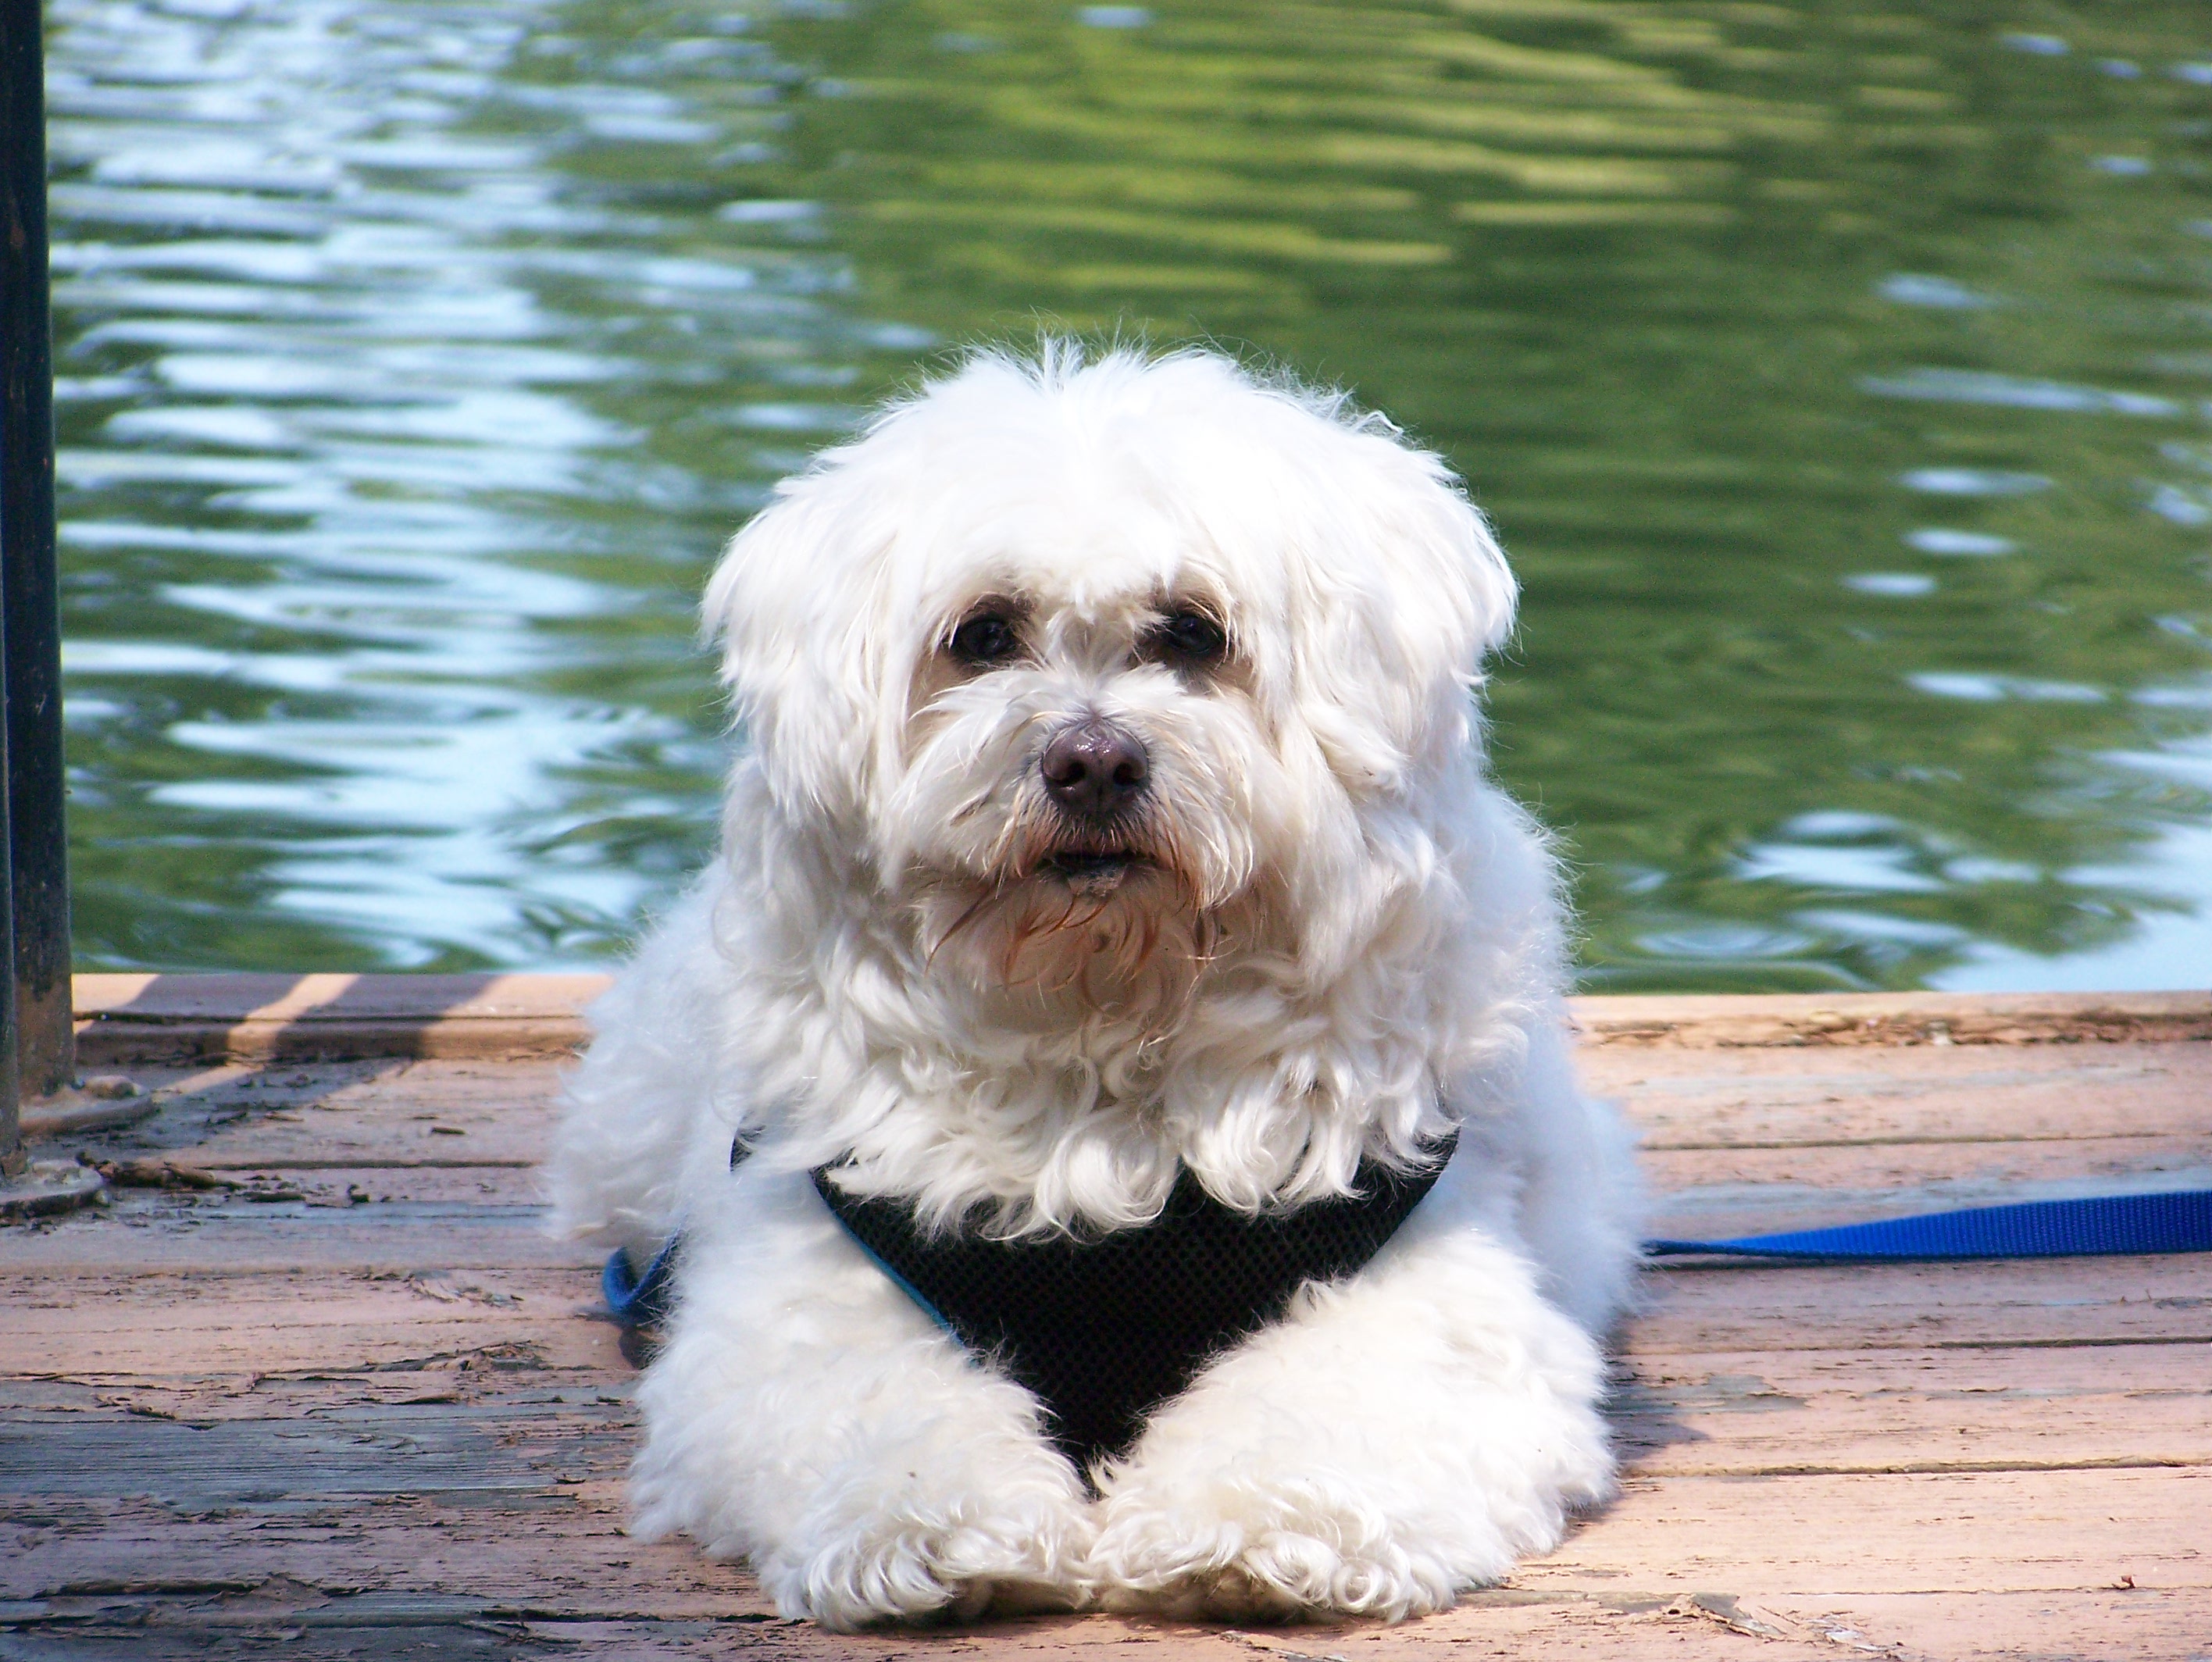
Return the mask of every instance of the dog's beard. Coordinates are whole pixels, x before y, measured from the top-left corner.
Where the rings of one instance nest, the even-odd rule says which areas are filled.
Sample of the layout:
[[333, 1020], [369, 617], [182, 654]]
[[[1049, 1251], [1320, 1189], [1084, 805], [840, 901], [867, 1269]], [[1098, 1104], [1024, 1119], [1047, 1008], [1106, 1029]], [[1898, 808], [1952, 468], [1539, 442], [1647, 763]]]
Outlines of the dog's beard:
[[957, 977], [976, 992], [1011, 994], [1006, 1015], [1049, 1020], [1101, 1016], [1158, 1031], [1173, 1023], [1218, 943], [1219, 919], [1205, 903], [1183, 850], [1155, 811], [1101, 828], [1073, 823], [1048, 805], [1026, 804], [1010, 821], [985, 874], [932, 873], [918, 895], [923, 948], [933, 969]]

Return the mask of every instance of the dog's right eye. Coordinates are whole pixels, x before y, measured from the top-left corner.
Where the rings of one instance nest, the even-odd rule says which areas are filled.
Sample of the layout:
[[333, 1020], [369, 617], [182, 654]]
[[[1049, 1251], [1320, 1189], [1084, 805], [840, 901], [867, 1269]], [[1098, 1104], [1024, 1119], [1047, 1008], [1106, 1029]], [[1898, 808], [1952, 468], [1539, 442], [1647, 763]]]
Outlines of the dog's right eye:
[[954, 657], [969, 665], [980, 666], [999, 664], [1014, 657], [1020, 649], [1020, 640], [1013, 622], [1008, 618], [991, 612], [969, 617], [955, 630], [949, 646]]

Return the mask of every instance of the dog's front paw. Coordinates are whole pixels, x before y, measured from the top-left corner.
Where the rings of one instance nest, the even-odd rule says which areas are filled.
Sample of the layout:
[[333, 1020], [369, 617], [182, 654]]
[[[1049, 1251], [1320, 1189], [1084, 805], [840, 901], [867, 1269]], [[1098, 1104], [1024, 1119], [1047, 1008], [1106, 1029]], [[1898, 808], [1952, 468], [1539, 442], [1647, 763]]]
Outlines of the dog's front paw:
[[988, 1613], [1021, 1614], [1072, 1610], [1082, 1602], [1081, 1568], [1094, 1535], [1079, 1504], [1030, 1497], [1031, 1504], [1015, 1507], [956, 1500], [930, 1509], [895, 1508], [872, 1513], [841, 1528], [813, 1532], [767, 1556], [759, 1566], [762, 1580], [784, 1614], [845, 1631], [878, 1622], [944, 1618], [968, 1621]]
[[1394, 1621], [1449, 1607], [1459, 1585], [1504, 1574], [1514, 1555], [1501, 1543], [1492, 1562], [1453, 1563], [1353, 1493], [1315, 1479], [1264, 1484], [1225, 1474], [1206, 1485], [1157, 1485], [1138, 1479], [1110, 1492], [1085, 1568], [1090, 1596], [1109, 1609], [1150, 1610], [1185, 1619], [1280, 1619], [1325, 1614], [1358, 1615]]
[[1595, 1416], [1585, 1409], [1560, 1415], [1557, 1437], [1504, 1446], [1383, 1449], [1358, 1436], [1333, 1451], [1320, 1427], [1288, 1444], [1260, 1436], [1241, 1449], [1171, 1433], [1141, 1443], [1132, 1462], [1107, 1475], [1097, 1532], [1085, 1567], [1091, 1598], [1108, 1608], [1227, 1618], [1353, 1616], [1397, 1621], [1450, 1607], [1460, 1592], [1500, 1580], [1520, 1557], [1557, 1546], [1572, 1508], [1601, 1500], [1610, 1489], [1611, 1466]]

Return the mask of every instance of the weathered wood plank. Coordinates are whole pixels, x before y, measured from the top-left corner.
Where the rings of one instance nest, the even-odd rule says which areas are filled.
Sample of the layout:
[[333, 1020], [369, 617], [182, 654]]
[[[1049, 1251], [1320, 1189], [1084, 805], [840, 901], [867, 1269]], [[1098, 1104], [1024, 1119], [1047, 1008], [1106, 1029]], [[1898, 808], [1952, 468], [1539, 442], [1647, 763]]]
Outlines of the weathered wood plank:
[[[445, 1227], [461, 1261], [481, 1265], [590, 1265], [593, 1251], [546, 1238], [538, 1173], [528, 1165], [367, 1166], [206, 1161], [191, 1149], [151, 1156], [116, 1154], [135, 1179], [167, 1169], [195, 1182], [234, 1184], [230, 1190], [123, 1188], [102, 1212], [56, 1220], [41, 1231], [0, 1234], [0, 1263], [46, 1275], [84, 1269], [174, 1272], [191, 1264], [203, 1272], [235, 1274], [252, 1269], [409, 1267], [422, 1261], [423, 1229]], [[2087, 1143], [2079, 1162], [2043, 1151], [2024, 1158], [1944, 1149], [1929, 1151], [1929, 1172], [1912, 1173], [1911, 1151], [1842, 1149], [1739, 1155], [1707, 1174], [1694, 1156], [1656, 1156], [1656, 1234], [1724, 1234], [1842, 1221], [2054, 1193], [2184, 1186], [2211, 1177], [2193, 1148]]]
[[2198, 1138], [2146, 1138], [2051, 1143], [1887, 1145], [1655, 1152], [1644, 1159], [1653, 1193], [1648, 1234], [1669, 1238], [1707, 1239], [2036, 1199], [2212, 1187], [2212, 1147]]
[[611, 1324], [582, 1316], [596, 1290], [596, 1277], [579, 1271], [488, 1271], [433, 1260], [412, 1269], [368, 1274], [304, 1271], [289, 1279], [264, 1271], [245, 1276], [70, 1277], [27, 1290], [10, 1289], [0, 1304], [0, 1327], [9, 1335], [4, 1371], [82, 1380], [162, 1380], [168, 1377], [319, 1373], [335, 1375], [449, 1368], [575, 1369], [598, 1379], [619, 1379], [627, 1370]]
[[1877, 1196], [1891, 1212], [1949, 1201], [1953, 1194], [1974, 1197], [1958, 1204], [1980, 1204], [1984, 1191], [2003, 1190], [2003, 1199], [2094, 1185], [2101, 1192], [2127, 1187], [2203, 1186], [2212, 1174], [2212, 1141], [2190, 1134], [2046, 1141], [1811, 1145], [1779, 1149], [1759, 1147], [1647, 1150], [1640, 1162], [1651, 1191], [1663, 1210], [1707, 1205], [1700, 1198], [1728, 1187], [1770, 1192], [1777, 1198], [1799, 1192], [1818, 1194], [1831, 1206]]
[[[2189, 1142], [2212, 1147], [2212, 1045], [2142, 1045], [1996, 1051], [1959, 1047], [1823, 1052], [1628, 1051], [1585, 1058], [1593, 1087], [1620, 1100], [1655, 1154], [1765, 1148], [1932, 1147], [1972, 1143]], [[130, 1071], [161, 1105], [155, 1119], [104, 1139], [155, 1149], [202, 1148], [204, 1164], [529, 1163], [539, 1156], [554, 1114], [562, 1068], [550, 1061], [514, 1064], [393, 1060], [181, 1071], [137, 1067]], [[434, 1142], [456, 1130], [472, 1141]]]
[[[2015, 1659], [2023, 1655], [2171, 1659], [2196, 1654], [2197, 1635], [2186, 1607], [2154, 1591], [1971, 1596], [1917, 1594], [1858, 1600], [1895, 1639], [1875, 1641], [1840, 1612], [1799, 1617], [1722, 1592], [1686, 1592], [1669, 1600], [1631, 1594], [1572, 1598], [1504, 1592], [1407, 1629], [1349, 1624], [1317, 1629], [1198, 1629], [1129, 1623], [1106, 1617], [985, 1625], [969, 1629], [836, 1635], [751, 1616], [558, 1619], [509, 1600], [342, 1592], [330, 1597], [278, 1578], [255, 1588], [214, 1592], [180, 1606], [112, 1594], [22, 1604], [11, 1654], [41, 1662], [119, 1655], [189, 1658], [282, 1654], [312, 1659], [517, 1657], [564, 1653], [633, 1659], [740, 1657], [883, 1659], [978, 1654], [1046, 1659], [1106, 1656], [1251, 1662], [1268, 1657], [1389, 1662], [1447, 1653], [1628, 1662], [1758, 1657], [1760, 1662], [1828, 1662], [1855, 1654]], [[2008, 1635], [2033, 1635], [2033, 1653], [2008, 1641]]]
[[586, 1035], [580, 1010], [607, 983], [602, 975], [123, 975], [104, 974], [76, 977], [77, 1048], [81, 1063], [100, 1065], [230, 1057], [259, 1060], [374, 1056], [525, 1058], [570, 1055]]
[[1683, 1149], [2186, 1136], [2212, 1135], [2212, 1044], [2148, 1044], [2009, 1049], [1955, 1047], [1722, 1051], [1680, 1049], [1585, 1052], [1583, 1070], [1593, 1089], [1620, 1101], [1651, 1148]]
[[1650, 1586], [1692, 1581], [1760, 1598], [1947, 1591], [2001, 1592], [2094, 1591], [2130, 1576], [2139, 1588], [2212, 1589], [2212, 1471], [2191, 1470], [2080, 1470], [1869, 1476], [1821, 1473], [1748, 1479], [1726, 1476], [1632, 1477], [1613, 1507], [1574, 1533], [1559, 1551], [1516, 1574], [1516, 1585], [1583, 1584], [1593, 1578]]
[[[160, 1093], [153, 1119], [59, 1146], [186, 1162], [297, 1200], [131, 1188], [106, 1212], [0, 1234], [0, 1653], [33, 1656], [537, 1656], [551, 1646], [620, 1655], [1055, 1654], [1436, 1656], [1441, 1649], [1565, 1657], [2189, 1655], [2212, 1628], [2206, 1478], [2212, 1455], [2212, 1265], [2199, 1258], [1863, 1268], [1686, 1265], [1649, 1277], [1650, 1306], [1627, 1334], [1614, 1415], [1632, 1477], [1620, 1500], [1508, 1586], [1413, 1628], [1246, 1631], [1078, 1620], [843, 1639], [775, 1622], [743, 1573], [621, 1535], [621, 1473], [636, 1438], [629, 1369], [595, 1305], [594, 1254], [544, 1238], [534, 1174], [591, 978], [161, 978], [79, 983], [93, 1056]], [[1717, 1233], [2056, 1192], [2203, 1182], [2212, 1123], [2212, 998], [1962, 999], [1583, 1000], [1586, 1075], [1644, 1126], [1664, 1222]]]
[[1736, 1264], [1672, 1268], [1647, 1277], [1645, 1305], [1626, 1330], [1626, 1351], [1635, 1356], [1759, 1351], [1876, 1352], [1881, 1350], [2025, 1346], [2124, 1346], [2156, 1343], [2199, 1343], [2212, 1337], [2212, 1269], [2200, 1255], [2154, 1258], [2047, 1259], [1961, 1265], [1917, 1264], [1838, 1265]]
[[[585, 1369], [531, 1366], [511, 1347], [488, 1366], [452, 1367], [453, 1358], [367, 1374], [66, 1376], [44, 1373], [0, 1381], [0, 1495], [154, 1495], [184, 1510], [249, 1499], [275, 1475], [289, 1497], [328, 1492], [417, 1494], [552, 1487], [558, 1479], [615, 1480], [634, 1447], [636, 1422], [623, 1381]], [[2212, 1348], [2144, 1346], [2121, 1375], [2099, 1351], [1926, 1352], [1875, 1357], [1765, 1353], [1638, 1360], [1618, 1384], [1611, 1409], [1629, 1469], [1641, 1476], [1773, 1476], [2212, 1465]]]
[[[477, 1244], [440, 1232], [415, 1247], [412, 1259], [378, 1271], [287, 1268], [282, 1253], [261, 1248], [227, 1272], [220, 1260], [167, 1272], [78, 1271], [0, 1286], [0, 1329], [9, 1339], [0, 1372], [44, 1371], [70, 1376], [356, 1370], [524, 1344], [564, 1366], [617, 1366], [605, 1324], [580, 1318], [597, 1297], [592, 1268], [471, 1263]], [[1625, 1336], [1632, 1357], [1802, 1351], [1849, 1354], [1907, 1350], [2202, 1343], [2212, 1339], [2212, 1271], [2196, 1257], [1998, 1263], [1966, 1271], [1944, 1265], [1750, 1266], [1669, 1270], [1650, 1277], [1644, 1310]]]
[[1835, 1603], [1799, 1596], [1786, 1601], [1802, 1631], [1843, 1634], [1834, 1643], [1845, 1654], [1879, 1641], [1891, 1654], [1913, 1658], [1973, 1659], [2093, 1658], [2100, 1662], [2160, 1662], [2203, 1656], [2207, 1601], [2197, 1591], [2134, 1585], [2123, 1574], [2110, 1586], [2086, 1591], [2048, 1590], [2015, 1594], [1960, 1589], [1923, 1593], [1852, 1595], [1836, 1615]]
[[[10, 1655], [38, 1659], [150, 1653], [167, 1658], [258, 1655], [279, 1644], [286, 1656], [356, 1659], [539, 1656], [553, 1653], [624, 1659], [728, 1657], [885, 1659], [977, 1654], [1029, 1658], [1166, 1658], [1245, 1662], [1272, 1656], [1295, 1662], [1323, 1657], [1434, 1658], [1438, 1644], [1480, 1647], [1476, 1654], [1656, 1662], [1656, 1659], [1759, 1658], [1762, 1662], [1809, 1662], [1838, 1655], [1832, 1642], [1813, 1635], [1770, 1637], [1749, 1625], [1760, 1617], [1723, 1595], [1686, 1595], [1674, 1605], [1646, 1598], [1483, 1595], [1447, 1617], [1408, 1630], [1351, 1623], [1313, 1629], [1200, 1628], [1128, 1622], [1102, 1617], [838, 1635], [748, 1613], [562, 1618], [509, 1598], [344, 1592], [331, 1597], [279, 1577], [256, 1587], [220, 1587], [182, 1607], [123, 1594], [22, 1602], [30, 1622]], [[143, 1646], [87, 1653], [70, 1641]]]
[[[410, 1277], [463, 1274], [517, 1300], [501, 1322], [565, 1317], [596, 1298], [595, 1253], [544, 1238], [533, 1210], [498, 1206], [315, 1208], [188, 1202], [173, 1230], [110, 1228], [110, 1220], [76, 1216], [38, 1234], [21, 1229], [0, 1234], [0, 1323], [18, 1356], [45, 1345], [94, 1345], [117, 1367], [159, 1367], [172, 1327], [185, 1346], [209, 1313], [230, 1306], [240, 1325], [319, 1365], [338, 1365], [349, 1345], [381, 1356], [414, 1325], [453, 1319], [399, 1297]], [[1974, 1265], [1684, 1265], [1652, 1275], [1627, 1342], [1631, 1354], [2194, 1342], [2212, 1335], [2212, 1266], [2197, 1256], [2143, 1259], [2043, 1260]], [[40, 1350], [58, 1369], [90, 1366]]]
[[550, 1495], [492, 1490], [436, 1496], [307, 1492], [289, 1504], [212, 1505], [195, 1511], [150, 1497], [59, 1497], [39, 1501], [33, 1527], [13, 1526], [15, 1538], [0, 1555], [0, 1590], [10, 1598], [46, 1598], [103, 1593], [161, 1594], [252, 1588], [278, 1574], [317, 1588], [478, 1599], [561, 1616], [605, 1618], [770, 1614], [754, 1581], [737, 1568], [709, 1560], [680, 1544], [639, 1543], [624, 1533], [617, 1486], [585, 1484]]
[[[592, 1253], [544, 1238], [539, 1181], [532, 1165], [506, 1159], [427, 1164], [446, 1150], [481, 1145], [442, 1137], [416, 1161], [345, 1164], [353, 1138], [259, 1149], [286, 1159], [246, 1159], [244, 1149], [106, 1148], [100, 1157], [167, 1162], [240, 1186], [229, 1192], [120, 1191], [106, 1212], [51, 1222], [41, 1232], [0, 1234], [0, 1265], [172, 1271], [186, 1251], [205, 1268], [234, 1273], [246, 1265], [403, 1268], [420, 1260], [415, 1228], [447, 1225], [469, 1264], [587, 1264]], [[1646, 1158], [1654, 1188], [1653, 1233], [1679, 1236], [1737, 1234], [2054, 1195], [2206, 1186], [2212, 1175], [2204, 1149], [2185, 1139], [2103, 1139], [2076, 1143], [1659, 1152]], [[289, 1192], [301, 1198], [297, 1204], [267, 1204]]]
[[[599, 1588], [592, 1601], [558, 1606], [574, 1615], [630, 1610], [632, 1557], [666, 1558], [670, 1549], [610, 1539], [619, 1516], [620, 1422], [587, 1422], [566, 1405], [524, 1410], [510, 1402], [495, 1414], [403, 1405], [331, 1418], [229, 1421], [210, 1426], [114, 1419], [50, 1425], [47, 1447], [71, 1459], [13, 1471], [0, 1446], [0, 1493], [37, 1496], [41, 1515], [105, 1519], [127, 1538], [136, 1519], [170, 1518], [181, 1526], [159, 1572], [170, 1580], [222, 1580], [191, 1565], [193, 1544], [233, 1564], [260, 1538], [330, 1526], [354, 1500], [371, 1498], [370, 1526], [434, 1527], [465, 1536], [513, 1526], [495, 1514], [523, 1513], [564, 1586]], [[1632, 1475], [1621, 1500], [1582, 1527], [1560, 1552], [1527, 1568], [1516, 1583], [1538, 1588], [1628, 1577], [1633, 1585], [1668, 1586], [1718, 1571], [1736, 1591], [1777, 1598], [1805, 1592], [1951, 1591], [1992, 1588], [2092, 1590], [2128, 1574], [2141, 1586], [2203, 1587], [2212, 1574], [2203, 1471], [2042, 1470], [1927, 1474], [1802, 1474], [1753, 1483], [1702, 1473]], [[9, 1554], [9, 1596], [50, 1597], [103, 1579], [116, 1546], [94, 1529], [63, 1528]], [[438, 1562], [427, 1575], [397, 1537], [387, 1556], [356, 1556], [350, 1586], [377, 1585], [403, 1572], [425, 1591], [484, 1591], [510, 1565], [463, 1557]], [[671, 1582], [756, 1598], [728, 1570], [693, 1560]], [[1788, 1526], [1810, 1517], [1825, 1520], [1814, 1535]], [[2083, 1549], [2102, 1556], [2084, 1583]]]
[[[1517, 1624], [1503, 1612], [1667, 1617], [1724, 1628], [1731, 1621], [1779, 1629], [1773, 1635], [1891, 1649], [1904, 1623], [1954, 1627], [1969, 1604], [1987, 1622], [1993, 1593], [2021, 1611], [2071, 1607], [2084, 1622], [2069, 1636], [2097, 1655], [2189, 1655], [2151, 1647], [2181, 1633], [2206, 1587], [2203, 1473], [2094, 1471], [1745, 1480], [1632, 1480], [1620, 1501], [1579, 1528], [1559, 1553], [1525, 1566], [1504, 1591], [1405, 1630], [1354, 1626], [1324, 1631], [1331, 1653], [1420, 1656]], [[36, 1536], [9, 1543], [0, 1586], [21, 1599], [199, 1593], [261, 1586], [275, 1577], [329, 1593], [398, 1593], [580, 1619], [697, 1618], [763, 1613], [757, 1592], [740, 1574], [675, 1546], [640, 1544], [621, 1535], [612, 1487], [582, 1483], [546, 1504], [448, 1489], [445, 1504], [410, 1495], [363, 1507], [341, 1493], [255, 1503], [250, 1535], [221, 1509], [198, 1515], [152, 1500], [69, 1498], [43, 1502]], [[1174, 1644], [1200, 1635], [1094, 1619], [946, 1637], [963, 1651], [1018, 1635]], [[1310, 1656], [1304, 1634], [1277, 1631], [1274, 1642]], [[2018, 1655], [2023, 1629], [1987, 1648]], [[896, 1635], [896, 1648], [932, 1643], [927, 1636]]]
[[172, 1154], [210, 1168], [536, 1165], [555, 1118], [561, 1067], [548, 1062], [415, 1061], [389, 1058], [337, 1064], [230, 1065], [212, 1069], [164, 1070], [137, 1065], [128, 1071], [159, 1107], [151, 1119], [101, 1136], [81, 1134], [59, 1139], [59, 1148], [110, 1148]]
[[1610, 1407], [1627, 1466], [1641, 1477], [1896, 1473], [2111, 1466], [2212, 1466], [2212, 1344], [2148, 1344], [2130, 1350], [2122, 1366], [2102, 1347], [2031, 1347], [1911, 1351], [1760, 1350], [1740, 1353], [1633, 1356], [1624, 1368]]
[[[580, 1011], [604, 987], [605, 977], [582, 975], [98, 975], [76, 978], [79, 1051], [86, 1060], [106, 1063], [221, 1057], [469, 1056], [515, 1058], [568, 1054], [586, 1035]], [[1595, 1046], [1820, 1046], [2069, 1043], [2212, 1040], [2212, 992], [1960, 995], [1923, 993], [1765, 997], [1601, 998], [1574, 1000], [1573, 1011], [1588, 1042]]]
[[[353, 1274], [400, 1278], [424, 1269], [512, 1275], [536, 1271], [556, 1271], [558, 1283], [574, 1289], [571, 1303], [597, 1295], [599, 1253], [544, 1235], [538, 1208], [393, 1202], [349, 1209], [234, 1204], [178, 1207], [173, 1216], [125, 1231], [113, 1243], [88, 1220], [53, 1231], [44, 1252], [27, 1248], [20, 1239], [0, 1234], [0, 1273], [33, 1273], [61, 1296], [65, 1276], [88, 1278], [68, 1295], [89, 1297], [109, 1279], [123, 1277], [161, 1286], [204, 1281], [222, 1289], [260, 1278], [272, 1281], [272, 1310], [280, 1312], [311, 1295], [332, 1277], [341, 1281]], [[13, 1295], [0, 1289], [0, 1313]]]
[[1846, 995], [1644, 996], [1584, 998], [1572, 1001], [1573, 1013], [1588, 1044], [1601, 1046], [1692, 1046], [1696, 1047], [2013, 1045], [2203, 1040], [2212, 1038], [2212, 992], [1956, 994], [1917, 992]]

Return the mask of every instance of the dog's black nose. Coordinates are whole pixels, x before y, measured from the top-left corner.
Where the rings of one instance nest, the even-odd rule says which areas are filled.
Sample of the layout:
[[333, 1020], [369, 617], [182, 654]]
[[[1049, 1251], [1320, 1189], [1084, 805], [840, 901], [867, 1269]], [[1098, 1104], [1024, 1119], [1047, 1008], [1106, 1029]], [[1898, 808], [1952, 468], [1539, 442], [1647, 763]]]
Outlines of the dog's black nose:
[[1084, 818], [1109, 818], [1144, 790], [1150, 773], [1146, 749], [1133, 735], [1112, 723], [1095, 718], [1063, 727], [1048, 743], [1041, 759], [1041, 770], [1050, 795], [1065, 810]]

